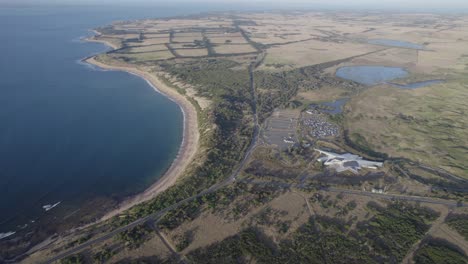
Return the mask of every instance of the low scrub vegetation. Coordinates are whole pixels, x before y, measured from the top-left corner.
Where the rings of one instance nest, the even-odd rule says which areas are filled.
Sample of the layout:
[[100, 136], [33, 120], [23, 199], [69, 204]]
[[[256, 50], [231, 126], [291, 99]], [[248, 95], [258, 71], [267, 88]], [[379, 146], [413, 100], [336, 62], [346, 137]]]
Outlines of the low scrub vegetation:
[[[359, 223], [354, 230], [350, 228], [350, 224], [345, 222], [342, 218], [333, 218], [322, 216], [311, 217], [309, 221], [291, 234], [289, 238], [281, 241], [277, 244], [271, 241], [261, 232], [253, 228], [246, 229], [238, 234], [207, 247], [190, 252], [188, 257], [195, 263], [247, 263], [251, 262], [272, 264], [277, 263], [396, 263], [400, 262], [414, 243], [423, 237], [429, 227], [429, 223], [435, 219], [438, 215], [430, 209], [399, 202], [389, 204], [386, 208], [373, 203], [368, 203], [368, 209], [374, 216], [367, 221]], [[347, 207], [355, 207], [351, 202]]]
[[453, 229], [455, 230], [461, 235], [468, 241], [468, 215], [466, 214], [449, 214], [446, 219], [446, 223]]
[[440, 263], [449, 264], [464, 264], [468, 263], [467, 256], [458, 248], [454, 245], [444, 240], [430, 238], [424, 242], [416, 252], [413, 259], [416, 264], [436, 264]]

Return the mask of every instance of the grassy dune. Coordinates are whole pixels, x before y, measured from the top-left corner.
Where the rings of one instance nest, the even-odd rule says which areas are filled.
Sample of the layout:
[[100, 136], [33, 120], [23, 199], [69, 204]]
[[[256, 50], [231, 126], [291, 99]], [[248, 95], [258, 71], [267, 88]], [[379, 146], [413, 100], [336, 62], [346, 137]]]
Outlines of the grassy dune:
[[359, 96], [352, 99], [347, 107], [345, 125], [350, 130], [351, 139], [362, 145], [367, 146], [378, 151], [387, 153], [394, 157], [406, 157], [434, 167], [442, 168], [454, 174], [468, 178], [468, 166], [465, 162], [468, 156], [468, 134], [465, 130], [468, 126], [468, 107], [466, 103], [468, 99], [468, 87], [466, 79], [461, 78], [444, 83], [415, 90], [402, 90], [390, 87], [378, 87], [367, 90]]

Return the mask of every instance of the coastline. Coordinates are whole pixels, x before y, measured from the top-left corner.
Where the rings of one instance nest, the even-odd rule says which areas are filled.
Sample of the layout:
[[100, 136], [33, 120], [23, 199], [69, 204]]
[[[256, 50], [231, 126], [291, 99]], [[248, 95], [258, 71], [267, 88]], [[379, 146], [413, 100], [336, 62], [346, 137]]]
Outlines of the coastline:
[[[104, 221], [130, 208], [135, 205], [149, 200], [170, 187], [175, 184], [185, 170], [192, 161], [198, 149], [199, 138], [198, 121], [197, 113], [196, 109], [187, 98], [165, 84], [156, 76], [136, 67], [122, 66], [113, 66], [105, 64], [96, 60], [94, 55], [82, 60], [85, 62], [105, 70], [124, 71], [144, 79], [156, 92], [160, 93], [176, 103], [180, 108], [183, 114], [183, 138], [177, 155], [166, 172], [154, 183], [143, 192], [130, 197], [121, 202], [118, 207], [105, 214], [100, 220]], [[114, 48], [110, 43], [103, 41], [99, 42]]]
[[98, 40], [91, 38], [85, 38], [84, 41], [89, 42], [99, 43], [104, 44], [107, 46], [111, 47], [113, 50], [118, 49], [119, 49], [119, 47], [111, 43], [99, 40]]
[[92, 32], [96, 35], [88, 37], [87, 37], [83, 39], [84, 41], [89, 42], [100, 43], [112, 48], [114, 50], [119, 49], [120, 47], [112, 43], [107, 41], [101, 40], [96, 39], [95, 37], [100, 35], [102, 34], [95, 30], [92, 30]]

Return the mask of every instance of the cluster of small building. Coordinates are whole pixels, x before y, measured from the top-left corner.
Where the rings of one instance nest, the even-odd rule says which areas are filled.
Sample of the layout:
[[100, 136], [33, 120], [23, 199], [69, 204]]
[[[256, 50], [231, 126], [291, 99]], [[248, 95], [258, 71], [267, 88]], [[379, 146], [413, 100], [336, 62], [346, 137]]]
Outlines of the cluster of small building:
[[[304, 125], [310, 128], [310, 134], [311, 136], [316, 138], [333, 137], [338, 136], [340, 130], [338, 126], [328, 121], [327, 120], [324, 116], [316, 114], [310, 114], [310, 117], [304, 119], [303, 122]], [[316, 110], [308, 110], [308, 112], [311, 111], [318, 111]]]

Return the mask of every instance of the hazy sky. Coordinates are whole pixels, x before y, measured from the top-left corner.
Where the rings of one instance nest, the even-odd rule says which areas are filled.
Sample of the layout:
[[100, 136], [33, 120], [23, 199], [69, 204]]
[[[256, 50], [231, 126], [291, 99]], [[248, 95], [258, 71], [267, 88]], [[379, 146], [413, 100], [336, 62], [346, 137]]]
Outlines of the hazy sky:
[[133, 5], [142, 4], [151, 4], [164, 5], [168, 3], [174, 4], [180, 2], [196, 3], [201, 2], [206, 3], [210, 2], [218, 4], [226, 3], [247, 5], [252, 4], [258, 5], [264, 3], [266, 8], [278, 6], [287, 7], [301, 6], [314, 7], [341, 7], [380, 8], [378, 7], [386, 8], [390, 7], [395, 9], [416, 8], [438, 8], [447, 9], [468, 8], [468, 0], [169, 0], [171, 1], [165, 0], [0, 0], [0, 4], [5, 3], [12, 4], [31, 3], [35, 4], [44, 3], [73, 4], [129, 4]]

